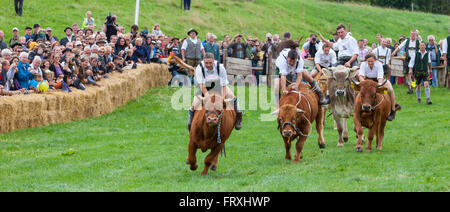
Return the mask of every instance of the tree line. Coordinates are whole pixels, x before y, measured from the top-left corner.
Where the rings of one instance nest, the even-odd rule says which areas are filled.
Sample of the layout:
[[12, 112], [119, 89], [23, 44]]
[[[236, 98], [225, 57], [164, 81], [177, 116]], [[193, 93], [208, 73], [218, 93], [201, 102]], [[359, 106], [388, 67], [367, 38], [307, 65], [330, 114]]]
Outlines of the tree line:
[[399, 9], [403, 9], [426, 12], [443, 14], [446, 15], [450, 15], [450, 5], [449, 7], [450, 1], [448, 0], [328, 0], [326, 1], [339, 2], [345, 2], [343, 1], [351, 2], [359, 2], [376, 6], [386, 7]]

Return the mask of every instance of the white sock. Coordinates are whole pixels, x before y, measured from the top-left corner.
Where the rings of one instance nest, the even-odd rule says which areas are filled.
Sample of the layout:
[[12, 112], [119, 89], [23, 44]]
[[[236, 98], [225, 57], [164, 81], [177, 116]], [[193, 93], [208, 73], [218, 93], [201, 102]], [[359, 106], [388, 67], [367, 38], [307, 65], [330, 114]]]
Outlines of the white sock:
[[421, 90], [420, 89], [416, 89], [416, 95], [419, 100], [421, 97]]
[[425, 88], [425, 94], [427, 99], [431, 98], [430, 97], [430, 88], [428, 87], [429, 88]]

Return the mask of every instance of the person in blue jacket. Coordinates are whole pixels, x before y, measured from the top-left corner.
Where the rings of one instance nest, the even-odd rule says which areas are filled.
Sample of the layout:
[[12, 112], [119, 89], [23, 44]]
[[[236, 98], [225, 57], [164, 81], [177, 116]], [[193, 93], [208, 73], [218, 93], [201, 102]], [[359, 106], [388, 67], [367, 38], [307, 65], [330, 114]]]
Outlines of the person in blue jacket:
[[150, 56], [148, 52], [146, 47], [142, 45], [143, 43], [143, 42], [142, 38], [137, 38], [135, 42], [135, 48], [134, 52], [132, 56], [132, 60], [136, 63], [136, 62], [143, 63], [150, 63]]
[[17, 68], [18, 68], [18, 72], [17, 79], [21, 87], [22, 88], [29, 89], [29, 83], [34, 77], [34, 76], [29, 70], [30, 66], [28, 63], [28, 53], [24, 52], [22, 52], [19, 57], [19, 60]]

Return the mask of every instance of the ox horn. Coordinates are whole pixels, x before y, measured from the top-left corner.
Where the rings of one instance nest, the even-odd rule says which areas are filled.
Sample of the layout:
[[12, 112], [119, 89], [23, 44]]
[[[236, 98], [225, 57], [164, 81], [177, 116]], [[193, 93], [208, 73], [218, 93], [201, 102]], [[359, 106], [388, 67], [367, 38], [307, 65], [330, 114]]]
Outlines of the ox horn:
[[305, 112], [301, 109], [297, 108], [297, 112], [299, 113], [303, 113]]
[[354, 84], [358, 86], [360, 83], [360, 82], [355, 81], [352, 77], [351, 80]]
[[378, 87], [380, 87], [384, 85], [385, 85], [385, 84], [387, 81], [387, 79], [385, 79], [382, 84], [379, 84]]
[[279, 111], [279, 109], [275, 110], [275, 111], [270, 114], [272, 115], [278, 115]]
[[229, 103], [234, 101], [234, 98], [230, 98], [228, 99], [224, 99], [224, 101], [225, 103]]

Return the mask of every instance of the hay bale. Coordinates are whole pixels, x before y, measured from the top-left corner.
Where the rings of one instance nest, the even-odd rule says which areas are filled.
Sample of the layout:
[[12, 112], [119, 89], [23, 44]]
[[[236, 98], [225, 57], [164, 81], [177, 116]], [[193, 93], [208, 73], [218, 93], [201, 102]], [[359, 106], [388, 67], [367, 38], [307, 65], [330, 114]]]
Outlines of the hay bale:
[[41, 94], [37, 94], [10, 96], [0, 97], [0, 112], [2, 116], [0, 119], [0, 132], [9, 132], [18, 129], [42, 126], [48, 125], [54, 123], [68, 122], [74, 120], [100, 116], [104, 114], [112, 112], [114, 109], [143, 94], [151, 87], [166, 85], [171, 76], [166, 65], [152, 64], [148, 65], [139, 65], [137, 69], [127, 70], [122, 73], [114, 73], [109, 75], [109, 77], [98, 82], [102, 87], [90, 86], [86, 86], [85, 92], [71, 87], [73, 92], [67, 93], [59, 90]]

